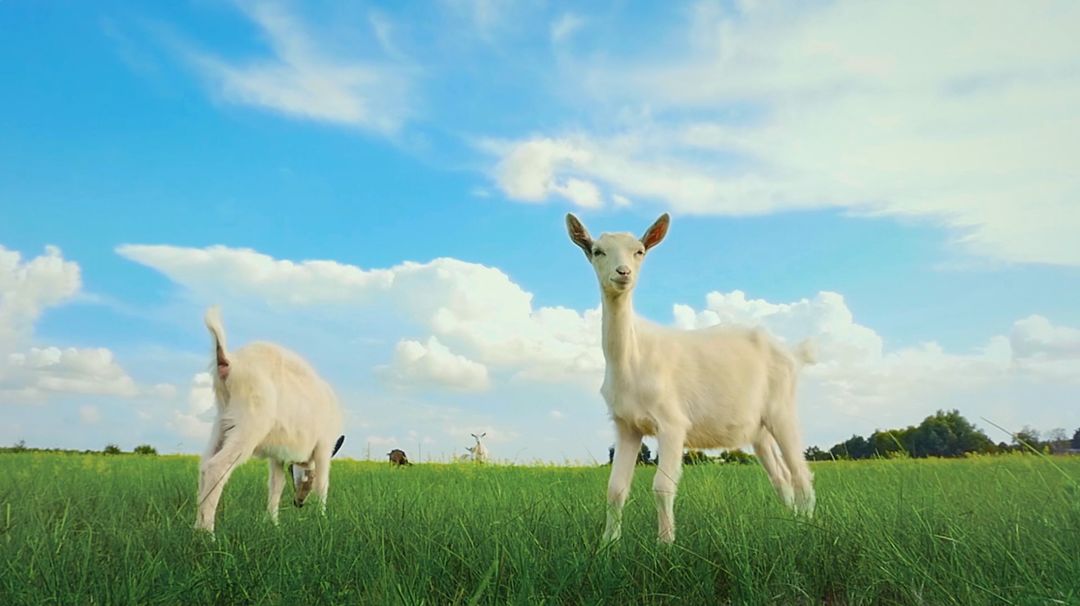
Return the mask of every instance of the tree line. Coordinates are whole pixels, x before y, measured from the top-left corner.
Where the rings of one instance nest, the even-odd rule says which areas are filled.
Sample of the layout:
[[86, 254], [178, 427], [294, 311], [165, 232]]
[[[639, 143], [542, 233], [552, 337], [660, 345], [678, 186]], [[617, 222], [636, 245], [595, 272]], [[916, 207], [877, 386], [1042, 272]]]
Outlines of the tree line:
[[[20, 440], [10, 447], [0, 447], [0, 453], [21, 453], [25, 452], [46, 453], [83, 454], [103, 454], [108, 455], [129, 454], [124, 451], [117, 445], [113, 443], [107, 444], [101, 451], [91, 450], [83, 450], [52, 448], [41, 448], [27, 447], [24, 440]], [[142, 444], [135, 447], [130, 454], [145, 455], [156, 455], [158, 454], [155, 448], [148, 444]]]
[[959, 457], [970, 453], [991, 454], [1014, 452], [1040, 452], [1048, 454], [1080, 450], [1080, 427], [1076, 430], [1070, 440], [1064, 429], [1055, 429], [1044, 435], [1027, 425], [1013, 436], [1011, 443], [995, 442], [956, 410], [940, 411], [925, 418], [920, 424], [900, 429], [877, 430], [868, 437], [856, 435], [824, 451], [815, 446], [808, 448], [805, 454], [808, 460], [859, 459], [904, 456], [916, 458], [935, 457]]

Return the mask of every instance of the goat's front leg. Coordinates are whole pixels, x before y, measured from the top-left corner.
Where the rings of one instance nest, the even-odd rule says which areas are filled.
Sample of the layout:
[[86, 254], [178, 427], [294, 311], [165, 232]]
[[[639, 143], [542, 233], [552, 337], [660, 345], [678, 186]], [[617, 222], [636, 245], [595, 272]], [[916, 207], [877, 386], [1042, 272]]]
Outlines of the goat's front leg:
[[658, 542], [672, 544], [675, 539], [674, 502], [682, 469], [682, 458], [686, 432], [680, 428], [664, 429], [657, 433], [658, 449], [658, 468], [654, 477], [653, 488], [658, 516]]
[[622, 511], [632, 483], [635, 466], [641, 448], [642, 434], [620, 422], [616, 420], [615, 425], [617, 441], [608, 485], [606, 526], [603, 536], [603, 543], [610, 543], [618, 540], [621, 535]]
[[267, 506], [269, 518], [274, 525], [278, 524], [280, 501], [282, 492], [285, 482], [285, 473], [284, 466], [282, 462], [272, 458], [268, 460], [269, 471], [268, 488], [268, 502]]

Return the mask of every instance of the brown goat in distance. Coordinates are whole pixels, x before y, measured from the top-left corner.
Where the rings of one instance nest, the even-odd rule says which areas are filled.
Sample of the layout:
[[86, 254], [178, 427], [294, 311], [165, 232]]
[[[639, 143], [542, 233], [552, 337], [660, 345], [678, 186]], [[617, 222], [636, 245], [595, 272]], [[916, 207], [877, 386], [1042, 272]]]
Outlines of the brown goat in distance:
[[400, 449], [393, 449], [388, 454], [390, 464], [401, 466], [406, 465], [413, 465], [408, 460], [405, 452]]

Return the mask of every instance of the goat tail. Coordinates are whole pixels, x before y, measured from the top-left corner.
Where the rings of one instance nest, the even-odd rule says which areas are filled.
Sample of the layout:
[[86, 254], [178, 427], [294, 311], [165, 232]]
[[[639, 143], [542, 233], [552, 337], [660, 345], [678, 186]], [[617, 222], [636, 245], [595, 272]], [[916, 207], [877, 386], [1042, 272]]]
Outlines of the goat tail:
[[209, 308], [204, 317], [204, 321], [212, 336], [214, 348], [214, 356], [218, 377], [223, 380], [228, 376], [230, 365], [227, 354], [226, 336], [222, 321], [219, 307], [215, 305]]
[[803, 366], [812, 365], [818, 361], [817, 354], [817, 348], [813, 339], [808, 338], [798, 344], [795, 348], [793, 353], [797, 361]]

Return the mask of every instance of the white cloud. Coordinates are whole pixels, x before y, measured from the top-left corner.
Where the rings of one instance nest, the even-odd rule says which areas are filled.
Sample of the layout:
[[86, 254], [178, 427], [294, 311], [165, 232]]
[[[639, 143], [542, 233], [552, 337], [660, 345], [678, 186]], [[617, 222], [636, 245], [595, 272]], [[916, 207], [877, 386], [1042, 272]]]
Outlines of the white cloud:
[[528, 202], [541, 202], [553, 195], [558, 195], [579, 206], [588, 208], [600, 206], [601, 201], [600, 191], [591, 181], [572, 176], [558, 178], [557, 173], [574, 172], [584, 172], [591, 160], [591, 153], [569, 141], [544, 138], [538, 138], [512, 145], [501, 142], [489, 141], [479, 143], [483, 148], [503, 154], [495, 173], [498, 187], [512, 199]]
[[100, 411], [96, 406], [90, 405], [83, 405], [79, 407], [79, 416], [82, 423], [90, 425], [99, 423], [101, 419]]
[[1015, 322], [1010, 338], [1010, 344], [1016, 353], [1027, 358], [1038, 358], [1057, 357], [1073, 359], [1080, 359], [1080, 330], [1067, 327], [1053, 325], [1047, 318], [1037, 315], [1033, 315]]
[[[214, 88], [214, 92], [228, 102], [267, 109], [291, 116], [355, 127], [387, 134], [396, 132], [409, 114], [407, 67], [368, 59], [346, 58], [347, 50], [324, 48], [325, 40], [320, 34], [311, 32], [295, 17], [278, 5], [261, 2], [241, 5], [246, 15], [262, 30], [273, 52], [273, 57], [250, 61], [231, 60], [200, 52], [189, 52], [190, 58]], [[388, 42], [388, 25], [385, 19], [373, 19], [371, 28], [385, 46]]]
[[596, 376], [602, 368], [602, 356], [599, 350], [599, 311], [592, 310], [581, 313], [562, 307], [533, 307], [532, 296], [497, 269], [444, 257], [425, 263], [406, 262], [390, 268], [369, 270], [332, 261], [282, 261], [251, 250], [216, 246], [203, 249], [163, 246], [124, 245], [117, 249], [120, 255], [158, 270], [206, 300], [227, 297], [298, 306], [347, 304], [373, 306], [422, 325], [438, 338], [438, 342], [470, 360], [491, 368], [508, 369], [518, 377], [555, 380]]
[[56, 394], [80, 394], [134, 396], [140, 389], [115, 360], [112, 352], [104, 348], [84, 348], [45, 346], [34, 346], [34, 325], [46, 309], [71, 301], [78, 295], [81, 287], [81, 273], [78, 264], [64, 259], [60, 250], [53, 246], [47, 246], [43, 255], [24, 262], [19, 253], [0, 246], [0, 393], [9, 398], [23, 400], [40, 400]]
[[185, 438], [195, 442], [206, 442], [209, 438], [214, 414], [215, 402], [212, 379], [209, 373], [203, 372], [193, 375], [189, 389], [186, 410], [175, 410], [167, 425], [172, 429]]
[[24, 262], [19, 252], [10, 250], [0, 245], [0, 354], [13, 351], [29, 340], [35, 322], [46, 308], [58, 305], [73, 298], [81, 286], [80, 268], [76, 263], [63, 259], [61, 251], [53, 246], [46, 246], [44, 254]]
[[565, 41], [582, 28], [585, 23], [584, 18], [574, 13], [568, 12], [562, 14], [551, 24], [550, 33], [551, 39], [553, 43], [559, 43]]
[[595, 208], [601, 206], [601, 195], [598, 187], [590, 181], [576, 178], [568, 178], [565, 182], [552, 184], [551, 189], [552, 192], [562, 196], [576, 205], [585, 208]]
[[390, 365], [377, 367], [376, 371], [382, 375], [393, 384], [403, 387], [432, 386], [467, 392], [485, 391], [490, 385], [487, 369], [484, 365], [452, 352], [432, 335], [426, 343], [411, 340], [402, 340], [397, 343], [394, 357]]
[[1055, 325], [1046, 318], [1038, 315], [1034, 315], [1015, 322], [1008, 341], [1013, 353], [1013, 361], [1016, 368], [1037, 377], [1074, 382], [1080, 382], [1080, 329]]
[[565, 418], [566, 415], [562, 412], [554, 409], [549, 412], [549, 416], [554, 420], [559, 421]]
[[112, 352], [103, 348], [86, 349], [47, 347], [43, 348], [31, 348], [27, 353], [13, 353], [8, 355], [6, 367], [0, 378], [0, 389], [13, 391], [25, 397], [35, 398], [52, 393], [72, 393], [125, 396], [133, 396], [139, 392], [136, 384], [115, 361]]
[[[587, 108], [604, 107], [611, 121], [590, 132], [538, 135], [487, 144], [500, 157], [495, 179], [510, 198], [538, 203], [558, 193], [551, 185], [569, 178], [586, 179], [640, 201], [660, 201], [680, 213], [741, 215], [830, 207], [863, 213], [924, 218], [949, 227], [964, 250], [1005, 261], [1079, 265], [1080, 251], [1073, 235], [1080, 230], [1080, 182], [1071, 159], [1080, 156], [1080, 126], [1073, 109], [1080, 104], [1079, 44], [1075, 35], [1080, 5], [1064, 0], [1032, 7], [1005, 2], [941, 5], [932, 2], [745, 5], [739, 10], [704, 2], [697, 5], [681, 33], [660, 39], [687, 41], [629, 60], [594, 54], [567, 64], [567, 77], [579, 86], [578, 97]], [[649, 110], [631, 118], [626, 110], [641, 107]]]

